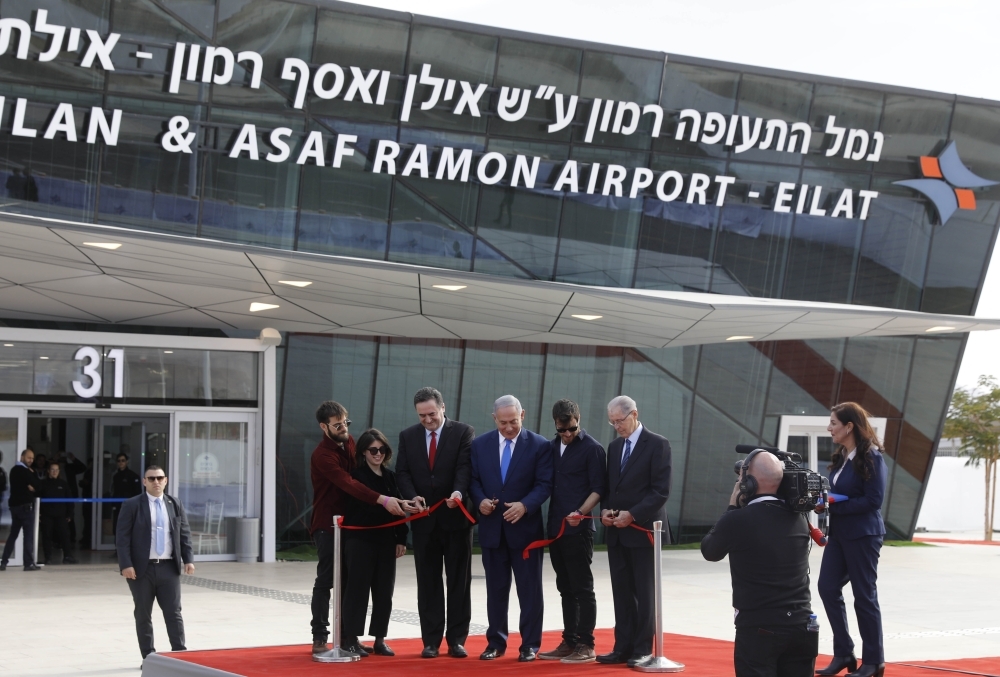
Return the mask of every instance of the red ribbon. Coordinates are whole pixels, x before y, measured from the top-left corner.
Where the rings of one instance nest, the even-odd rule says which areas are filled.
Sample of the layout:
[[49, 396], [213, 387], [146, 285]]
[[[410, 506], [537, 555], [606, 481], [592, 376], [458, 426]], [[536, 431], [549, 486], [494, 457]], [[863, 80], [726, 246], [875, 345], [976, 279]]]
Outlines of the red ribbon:
[[[428, 516], [437, 509], [449, 499], [442, 499], [425, 510], [411, 515], [405, 518], [394, 521], [389, 523], [376, 526], [367, 526], [343, 525], [344, 518], [342, 515], [338, 523], [340, 528], [348, 530], [361, 530], [380, 529], [392, 527], [404, 524]], [[467, 510], [461, 500], [456, 500], [457, 506], [465, 516], [473, 525], [477, 522], [475, 520]]]
[[[550, 545], [563, 536], [569, 516], [563, 518], [561, 524], [559, 532], [554, 538], [534, 541], [529, 544], [523, 551], [522, 556], [525, 560], [529, 558], [529, 551], [534, 549], [543, 548]], [[651, 530], [642, 527], [633, 522], [627, 526], [645, 532], [651, 545], [655, 544]], [[579, 515], [578, 519], [600, 519], [600, 517], [595, 517], [591, 515]]]

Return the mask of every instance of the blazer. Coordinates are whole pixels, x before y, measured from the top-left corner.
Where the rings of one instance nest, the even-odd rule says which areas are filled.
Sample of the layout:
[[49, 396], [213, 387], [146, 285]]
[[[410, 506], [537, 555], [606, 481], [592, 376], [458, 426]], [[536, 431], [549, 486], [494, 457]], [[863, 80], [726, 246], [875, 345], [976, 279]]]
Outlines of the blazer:
[[[373, 505], [351, 497], [344, 518], [344, 525], [373, 527], [387, 524], [400, 519], [379, 505]], [[351, 476], [375, 492], [401, 499], [394, 473], [384, 466], [380, 477], [365, 462], [351, 472]], [[394, 527], [368, 530], [345, 530], [345, 538], [367, 541], [376, 544], [386, 541], [406, 546], [408, 531], [407, 524], [401, 524]]]
[[[134, 568], [138, 577], [142, 577], [148, 565], [151, 545], [151, 518], [147, 494], [145, 490], [137, 496], [128, 499], [121, 504], [115, 540], [118, 560], [120, 570], [130, 567]], [[172, 554], [179, 573], [182, 573], [184, 564], [193, 563], [193, 554], [189, 526], [185, 512], [180, 502], [173, 497], [164, 493], [163, 497], [171, 529], [173, 550]]]
[[[532, 541], [542, 539], [544, 534], [541, 506], [550, 496], [552, 484], [552, 459], [549, 440], [523, 428], [516, 441], [505, 481], [501, 480], [500, 463], [500, 435], [495, 429], [474, 438], [471, 449], [472, 475], [469, 489], [476, 507], [485, 499], [498, 499], [498, 504], [491, 515], [480, 515], [478, 535], [481, 548], [499, 548], [502, 534], [509, 549], [523, 549]], [[526, 507], [526, 514], [514, 524], [503, 519], [504, 503], [520, 502]]]
[[885, 528], [880, 509], [884, 499], [887, 477], [886, 465], [882, 455], [878, 450], [872, 449], [871, 478], [866, 481], [855, 472], [852, 462], [846, 463], [836, 482], [832, 482], [838, 468], [830, 470], [831, 492], [848, 496], [849, 500], [829, 505], [830, 519], [829, 536], [845, 540], [852, 540], [867, 536], [884, 536]]
[[[671, 447], [666, 438], [652, 432], [644, 426], [624, 469], [620, 469], [625, 438], [618, 437], [610, 443], [608, 453], [608, 497], [602, 504], [603, 509], [628, 510], [638, 526], [652, 530], [654, 520], [663, 521], [663, 543], [671, 543], [665, 505], [669, 495], [671, 476]], [[627, 547], [651, 547], [647, 535], [631, 527], [624, 528], [610, 527], [605, 530], [605, 540], [609, 546], [621, 545]]]
[[[554, 470], [552, 494], [548, 511], [547, 529], [549, 538], [554, 538], [559, 532], [563, 518], [581, 507], [591, 493], [598, 493], [603, 499], [607, 494], [607, 456], [604, 449], [597, 440], [587, 434], [585, 430], [581, 430], [578, 435], [567, 447], [564, 453], [560, 455], [562, 441], [558, 435], [550, 443]], [[575, 527], [566, 524], [564, 535], [571, 535], [585, 530], [596, 531], [596, 520], [585, 520]]]
[[[430, 470], [424, 426], [417, 424], [406, 428], [399, 435], [395, 467], [396, 482], [403, 498], [408, 500], [420, 495], [428, 502], [428, 507], [458, 491], [462, 494], [466, 509], [472, 512], [472, 501], [469, 489], [471, 474], [471, 446], [474, 436], [474, 429], [469, 425], [446, 418], [437, 443], [434, 471]], [[451, 509], [443, 505], [428, 517], [411, 522], [414, 533], [430, 532], [436, 525], [446, 530], [471, 529], [473, 525], [458, 508]]]

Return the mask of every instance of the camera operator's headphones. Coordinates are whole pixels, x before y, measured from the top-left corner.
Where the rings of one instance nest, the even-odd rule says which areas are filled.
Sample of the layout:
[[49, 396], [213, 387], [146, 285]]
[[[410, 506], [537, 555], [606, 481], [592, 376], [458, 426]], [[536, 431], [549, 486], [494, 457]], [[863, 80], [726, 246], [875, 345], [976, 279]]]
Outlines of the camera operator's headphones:
[[758, 448], [751, 452], [743, 461], [739, 468], [739, 488], [740, 490], [739, 501], [741, 505], [745, 505], [748, 500], [757, 493], [759, 486], [757, 479], [748, 473], [749, 466], [752, 460], [757, 454], [766, 453], [766, 450]]

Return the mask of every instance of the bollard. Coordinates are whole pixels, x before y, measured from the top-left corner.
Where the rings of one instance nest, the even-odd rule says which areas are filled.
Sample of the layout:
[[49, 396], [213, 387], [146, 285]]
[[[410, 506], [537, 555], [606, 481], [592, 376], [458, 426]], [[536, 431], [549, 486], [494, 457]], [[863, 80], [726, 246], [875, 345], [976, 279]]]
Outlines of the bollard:
[[341, 541], [340, 516], [336, 514], [333, 518], [334, 535], [332, 604], [333, 608], [332, 637], [333, 649], [312, 656], [313, 661], [324, 663], [339, 663], [359, 661], [360, 656], [352, 652], [346, 651], [340, 647], [341, 635]]
[[[40, 537], [40, 512], [41, 498], [35, 498], [34, 513], [34, 518], [32, 527], [34, 535], [33, 543], [32, 562], [36, 565], [38, 565], [38, 553]], [[22, 553], [22, 564], [26, 559], [26, 553]]]
[[663, 610], [662, 601], [662, 565], [661, 561], [662, 521], [654, 521], [653, 526], [653, 533], [654, 545], [653, 549], [654, 563], [654, 594], [655, 618], [654, 652], [652, 658], [645, 664], [637, 665], [634, 669], [643, 672], [682, 672], [685, 666], [664, 657], [662, 614]]

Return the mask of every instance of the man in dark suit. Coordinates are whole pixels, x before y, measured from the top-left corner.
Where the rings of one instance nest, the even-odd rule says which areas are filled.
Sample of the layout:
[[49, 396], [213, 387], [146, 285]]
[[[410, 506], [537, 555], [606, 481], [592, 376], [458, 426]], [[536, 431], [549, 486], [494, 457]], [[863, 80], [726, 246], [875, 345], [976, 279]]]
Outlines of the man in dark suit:
[[182, 572], [189, 575], [195, 572], [189, 525], [181, 503], [165, 493], [167, 478], [165, 472], [158, 466], [152, 465], [146, 468], [143, 481], [146, 491], [122, 503], [116, 533], [116, 547], [121, 575], [126, 578], [134, 600], [137, 637], [143, 658], [155, 651], [153, 640], [152, 609], [155, 600], [162, 610], [172, 651], [186, 650], [180, 599], [180, 577]]
[[504, 395], [495, 401], [493, 415], [497, 429], [473, 439], [471, 454], [472, 465], [471, 494], [480, 511], [479, 536], [487, 584], [488, 646], [479, 659], [492, 660], [504, 655], [508, 636], [507, 619], [512, 574], [516, 584], [520, 610], [519, 630], [521, 637], [518, 661], [534, 661], [541, 644], [543, 614], [542, 549], [531, 550], [528, 559], [522, 559], [522, 552], [528, 544], [543, 537], [543, 523], [540, 508], [552, 491], [552, 458], [548, 439], [522, 428], [524, 412], [519, 401], [513, 395]]
[[[652, 546], [646, 534], [630, 525], [650, 530], [657, 519], [667, 525], [665, 505], [669, 494], [671, 470], [671, 450], [667, 439], [644, 428], [640, 421], [635, 400], [623, 395], [612, 399], [608, 406], [608, 417], [618, 436], [608, 447], [608, 495], [602, 506], [602, 523], [607, 527], [606, 536], [615, 612], [615, 644], [612, 652], [598, 656], [597, 661], [603, 663], [627, 663], [629, 667], [642, 666], [651, 660], [655, 623], [654, 596], [654, 567]], [[669, 532], [664, 541], [669, 544]]]
[[20, 461], [10, 470], [10, 494], [8, 502], [12, 520], [10, 529], [0, 561], [0, 571], [6, 570], [9, 559], [12, 555], [19, 535], [23, 528], [22, 560], [25, 571], [36, 571], [41, 568], [34, 561], [34, 542], [35, 498], [39, 496], [38, 490], [40, 485], [32, 468], [35, 458], [33, 450], [27, 448], [21, 452]]
[[[462, 501], [468, 511], [472, 509], [469, 487], [471, 472], [470, 452], [474, 431], [471, 426], [446, 418], [443, 397], [438, 390], [425, 386], [414, 395], [414, 405], [420, 422], [400, 432], [395, 471], [397, 484], [404, 499], [416, 501], [427, 507], [446, 499], [447, 509], [438, 509], [428, 517], [412, 522], [414, 559], [417, 576], [418, 610], [424, 647], [421, 657], [437, 658], [442, 638], [446, 638], [450, 657], [464, 658], [468, 655], [463, 645], [467, 639], [471, 617], [471, 575], [472, 525], [457, 506]], [[442, 565], [447, 576], [447, 606], [442, 581]]]
[[593, 574], [591, 568], [594, 546], [595, 521], [580, 519], [585, 515], [589, 516], [607, 491], [607, 461], [604, 447], [580, 428], [580, 408], [574, 401], [564, 399], [556, 402], [552, 410], [557, 435], [550, 443], [554, 469], [553, 491], [548, 511], [548, 538], [556, 538], [567, 519], [562, 536], [549, 546], [551, 561], [556, 574], [556, 585], [561, 595], [564, 626], [562, 643], [554, 650], [539, 654], [539, 658], [545, 660], [560, 660], [565, 663], [590, 663], [596, 659], [594, 634], [597, 610]]

